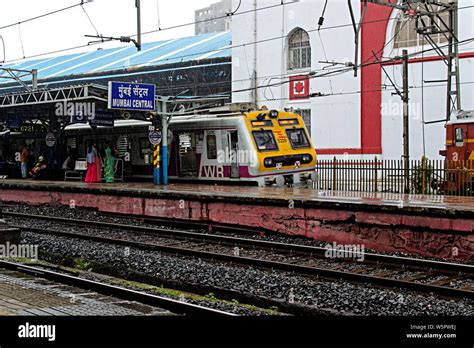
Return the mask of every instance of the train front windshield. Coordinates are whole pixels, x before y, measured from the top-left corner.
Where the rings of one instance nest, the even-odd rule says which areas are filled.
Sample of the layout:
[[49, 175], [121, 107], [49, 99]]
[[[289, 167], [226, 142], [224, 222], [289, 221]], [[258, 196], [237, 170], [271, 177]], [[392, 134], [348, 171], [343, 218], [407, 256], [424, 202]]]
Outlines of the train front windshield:
[[268, 151], [277, 150], [278, 148], [272, 131], [268, 130], [262, 130], [260, 131], [253, 131], [253, 135], [255, 140], [255, 142], [259, 151]]
[[287, 136], [291, 144], [293, 149], [304, 148], [310, 147], [310, 144], [303, 128], [296, 128], [292, 129], [288, 129], [286, 130]]

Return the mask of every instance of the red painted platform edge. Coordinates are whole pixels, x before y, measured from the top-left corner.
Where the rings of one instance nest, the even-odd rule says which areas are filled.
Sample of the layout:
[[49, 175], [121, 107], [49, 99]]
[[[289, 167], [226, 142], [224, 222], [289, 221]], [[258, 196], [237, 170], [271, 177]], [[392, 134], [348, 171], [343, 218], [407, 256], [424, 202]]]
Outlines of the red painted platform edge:
[[330, 243], [335, 242], [341, 244], [360, 244], [368, 248], [381, 251], [402, 252], [435, 257], [454, 258], [453, 251], [456, 250], [456, 258], [471, 259], [474, 254], [474, 235], [472, 231], [473, 220], [438, 218], [425, 221], [419, 217], [411, 217], [398, 214], [355, 212], [327, 209], [284, 208], [275, 206], [249, 205], [236, 203], [202, 202], [195, 200], [183, 200], [102, 195], [37, 191], [1, 190], [0, 200], [6, 202], [15, 202], [35, 205], [42, 204], [92, 208], [105, 212], [186, 220], [212, 222], [265, 229], [287, 235], [308, 237]]
[[57, 186], [53, 184], [44, 183], [28, 186], [28, 183], [0, 183], [0, 191], [11, 190], [17, 190], [23, 192], [64, 192], [84, 194], [119, 196], [153, 199], [172, 199], [181, 200], [193, 199], [202, 202], [240, 203], [250, 205], [261, 205], [283, 207], [287, 207], [291, 200], [295, 205], [309, 209], [361, 210], [360, 211], [393, 213], [398, 214], [407, 214], [419, 216], [440, 216], [458, 218], [474, 219], [474, 210], [465, 208], [461, 205], [452, 205], [447, 208], [443, 206], [437, 207], [432, 204], [426, 206], [405, 204], [402, 209], [396, 204], [378, 204], [376, 200], [368, 199], [350, 202], [343, 197], [339, 200], [335, 199], [330, 199], [326, 196], [312, 197], [308, 199], [297, 197], [291, 199], [278, 196], [269, 197], [261, 196], [222, 194], [218, 192], [176, 191], [164, 189], [156, 191], [138, 190], [131, 188], [119, 188], [111, 186], [104, 186], [98, 187], [91, 185], [86, 187], [80, 186]]

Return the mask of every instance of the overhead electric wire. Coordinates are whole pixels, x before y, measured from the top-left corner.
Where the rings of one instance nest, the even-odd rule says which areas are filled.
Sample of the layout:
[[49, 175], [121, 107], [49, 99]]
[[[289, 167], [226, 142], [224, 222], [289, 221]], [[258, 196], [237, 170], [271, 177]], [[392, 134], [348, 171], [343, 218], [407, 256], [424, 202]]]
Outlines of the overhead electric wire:
[[89, 15], [84, 7], [82, 3], [81, 2], [81, 7], [87, 18], [97, 35], [97, 36], [101, 36], [100, 35], [97, 29]]
[[0, 26], [0, 30], [4, 29], [32, 21], [51, 15], [71, 9], [80, 6], [84, 5], [83, 4], [91, 2], [91, 0], [85, 0], [87, 1], [82, 0], [80, 3], [76, 4], [56, 10], [40, 15], [24, 20], [10, 24], [2, 26]]
[[[243, 47], [244, 48], [250, 45], [263, 43], [284, 38], [287, 36], [278, 36], [276, 37], [268, 38], [236, 45], [227, 46], [226, 49], [231, 49]], [[161, 62], [194, 56], [200, 54], [204, 54], [219, 51], [219, 49], [214, 49], [193, 53], [192, 53], [175, 57], [170, 57], [161, 59], [155, 62]], [[381, 52], [394, 40], [406, 23], [392, 36], [392, 38], [376, 53], [378, 54]], [[325, 30], [337, 28], [341, 28], [341, 25], [337, 25], [335, 26], [322, 28], [321, 30]], [[143, 63], [128, 66], [127, 68], [134, 68], [145, 65]], [[363, 23], [363, 25], [382, 21], [387, 21], [385, 20], [375, 20]], [[311, 32], [319, 31], [317, 28], [306, 31]], [[398, 16], [390, 19], [388, 20], [398, 20]], [[361, 63], [365, 63], [371, 60], [373, 58], [370, 58]], [[77, 46], [71, 49], [75, 49], [82, 46]], [[346, 26], [351, 26], [351, 24], [347, 24]], [[16, 60], [11, 60], [7, 62], [15, 61]], [[99, 44], [99, 42], [94, 44]]]
[[[387, 91], [395, 91], [395, 89], [391, 88], [387, 88], [383, 89], [376, 89], [363, 91], [357, 90], [358, 91], [340, 92], [332, 94], [327, 94], [319, 96], [316, 97], [318, 98], [331, 97], [347, 95], [352, 95], [370, 93], [375, 93]], [[274, 101], [289, 100], [288, 96], [285, 98], [277, 98], [270, 100], [257, 100], [258, 103], [262, 103], [270, 101]], [[446, 85], [444, 84], [433, 84], [431, 85], [423, 87], [425, 88], [443, 87]], [[470, 85], [474, 84], [474, 81], [470, 81], [466, 82], [461, 82], [462, 85]], [[422, 87], [420, 86], [410, 86], [409, 89], [419, 89]]]
[[25, 58], [25, 53], [24, 48], [23, 41], [22, 37], [20, 24], [18, 24], [18, 31], [20, 42], [21, 49], [23, 54], [23, 58]]
[[[321, 72], [326, 72], [323, 74], [315, 74], [312, 76], [309, 75], [304, 77], [312, 78], [329, 77], [342, 74], [351, 71], [353, 71], [354, 67], [343, 67], [345, 68], [340, 68], [329, 71], [321, 69], [312, 70], [312, 73]], [[245, 78], [229, 81], [224, 81], [212, 83], [190, 84], [183, 85], [164, 88], [160, 88], [161, 90], [183, 88], [193, 86], [197, 87], [202, 86], [216, 85], [247, 81], [251, 80], [251, 78]], [[375, 61], [371, 62], [361, 63], [358, 67], [359, 70], [367, 66], [381, 64], [385, 64], [390, 62], [399, 61], [400, 57], [395, 57], [379, 62]], [[291, 82], [288, 80], [274, 83], [257, 86], [260, 89], [270, 87], [276, 87]], [[284, 74], [282, 75], [275, 75], [261, 76], [259, 80], [264, 80], [271, 77], [274, 78], [280, 78], [282, 79], [291, 76], [291, 74]], [[432, 48], [429, 49], [417, 51], [408, 54], [408, 57], [413, 57], [435, 50]], [[245, 88], [247, 89], [234, 90], [230, 93], [236, 93], [254, 90], [254, 88]], [[461, 41], [461, 45], [474, 41], [474, 37]], [[214, 96], [218, 94], [207, 95], [209, 96]], [[273, 99], [277, 101], [281, 99]], [[447, 46], [445, 45], [441, 47]]]
[[[309, 79], [324, 77], [328, 77], [345, 73], [351, 71], [353, 71], [354, 67], [348, 67], [340, 68], [329, 71], [321, 69], [312, 70], [313, 76], [308, 75]], [[401, 57], [395, 57], [388, 59], [381, 62], [375, 62], [377, 61], [362, 63], [358, 65], [357, 69], [365, 68], [364, 67], [377, 64], [384, 64], [395, 61], [399, 61]], [[290, 82], [289, 78], [288, 80], [284, 81], [277, 82], [272, 84], [261, 85], [256, 87], [258, 89], [280, 86], [286, 84]], [[421, 54], [436, 50], [433, 48], [428, 48], [430, 49], [421, 50], [413, 52], [407, 55], [409, 57], [414, 57]], [[282, 75], [276, 75], [262, 76], [261, 79], [271, 77], [279, 78], [284, 76], [288, 77], [292, 75], [290, 73]], [[231, 91], [231, 93], [237, 93], [255, 90], [255, 87]], [[468, 39], [462, 40], [459, 44], [460, 46], [468, 43], [474, 41], [474, 37]], [[186, 84], [188, 85], [175, 86], [175, 88], [182, 88], [190, 86], [200, 86], [195, 84]], [[248, 77], [244, 79], [234, 80], [230, 83], [237, 82], [246, 81], [250, 80]], [[182, 57], [189, 56], [189, 54], [178, 57], [172, 59], [177, 59]], [[313, 74], [318, 71], [326, 73], [323, 74]], [[443, 48], [447, 47], [448, 43], [439, 47]], [[200, 52], [198, 53], [194, 53], [191, 55], [201, 54], [207, 52]], [[212, 94], [208, 96], [216, 96], [220, 94]], [[223, 80], [222, 84], [230, 82], [224, 81]], [[200, 85], [210, 85], [208, 83]]]
[[[211, 21], [215, 21], [226, 18], [230, 16], [235, 16], [247, 14], [270, 9], [282, 6], [289, 5], [293, 4], [295, 2], [286, 2], [282, 1], [281, 3], [267, 6], [249, 10], [243, 11], [237, 13], [227, 14], [210, 18], [175, 25], [159, 29], [152, 30], [140, 33], [142, 36], [158, 32], [166, 31], [193, 25], [207, 22]], [[129, 36], [132, 37], [137, 36], [137, 34], [133, 34]]]
[[[91, 44], [85, 44], [51, 51], [28, 56], [24, 58], [17, 58], [6, 61], [5, 63], [15, 62], [20, 60], [39, 57], [51, 54], [59, 53], [82, 48], [89, 47], [92, 45], [100, 44], [103, 42], [99, 42]], [[241, 47], [245, 45], [257, 44], [282, 39], [287, 37], [285, 36], [279, 36], [260, 40], [243, 44], [233, 46], [229, 46], [226, 48], [232, 48]], [[352, 23], [347, 24], [343, 24], [326, 27], [321, 28], [320, 30], [326, 30], [337, 29], [347, 27], [352, 27]], [[251, 12], [267, 9], [273, 7], [280, 6], [283, 4], [279, 4], [261, 8], [259, 8], [243, 12], [237, 13], [234, 15], [239, 15]], [[178, 26], [173, 26], [142, 33], [143, 36], [148, 34], [177, 28]], [[179, 26], [186, 26], [198, 23], [215, 20], [222, 17], [218, 17], [209, 19], [198, 21], [181, 25]], [[363, 25], [381, 22], [386, 22], [388, 19], [380, 19], [365, 22], [361, 24]], [[474, 8], [474, 5], [470, 6], [459, 7], [458, 10], [470, 8]], [[318, 30], [317, 28], [306, 31], [309, 32], [314, 32]], [[208, 53], [219, 50], [213, 50], [202, 52], [204, 53]], [[388, 21], [396, 20], [398, 18], [390, 18]], [[284, 6], [291, 3], [283, 3]], [[137, 36], [136, 35], [130, 35], [130, 37]], [[175, 58], [170, 58], [166, 60], [174, 59]]]
[[[323, 74], [308, 74], [303, 77], [305, 78], [312, 79], [316, 78], [333, 76], [331, 74], [341, 74], [349, 71], [353, 71], [356, 67], [358, 70], [367, 66], [378, 64], [385, 64], [389, 62], [399, 61], [401, 59], [398, 57], [395, 57], [379, 62], [378, 61], [366, 63], [362, 63], [355, 67], [347, 67], [343, 68], [333, 71], [327, 72]], [[261, 85], [256, 87], [237, 90], [233, 90], [232, 93], [237, 93], [249, 91], [254, 90], [255, 88], [259, 89], [264, 88], [278, 86], [289, 83], [291, 79], [287, 79], [289, 80], [278, 82], [273, 84]], [[416, 56], [426, 52], [429, 52], [435, 50], [434, 48], [430, 48], [425, 50], [417, 51], [411, 53], [407, 55], [408, 58]], [[470, 42], [474, 41], [474, 37], [471, 38], [460, 41], [459, 45], [460, 44], [466, 44]], [[442, 48], [449, 44], [441, 46]]]
[[0, 35], [0, 40], [2, 41], [3, 53], [3, 58], [2, 63], [4, 63], [6, 59], [5, 43], [5, 42], [2, 35]]
[[[282, 35], [278, 37], [265, 39], [243, 44], [226, 47], [226, 49], [246, 46], [247, 45], [260, 43], [283, 38]], [[344, 73], [353, 69], [352, 66], [351, 68], [327, 72], [327, 73], [323, 75], [311, 76], [311, 78], [328, 76], [332, 74], [336, 74]], [[189, 56], [195, 56], [195, 55], [219, 51], [214, 49], [212, 50], [184, 55], [177, 57], [173, 57], [164, 60], [174, 60], [179, 58], [183, 58]], [[345, 24], [322, 28], [321, 30], [325, 30], [351, 26], [351, 24]], [[47, 54], [62, 52], [72, 49], [76, 49], [88, 45], [75, 46], [77, 47], [71, 48], [63, 49], [50, 52]], [[263, 86], [259, 86], [256, 88], [260, 88], [271, 87], [280, 85], [290, 82], [288, 81], [283, 81], [278, 83]], [[362, 24], [367, 24], [377, 22], [386, 21], [386, 19], [379, 20], [369, 21]], [[409, 55], [410, 56], [420, 54], [420, 52], [415, 52]], [[470, 8], [474, 6], [466, 6], [458, 9]], [[432, 49], [421, 51], [422, 52], [427, 52], [432, 50]], [[252, 10], [253, 11], [261, 10], [265, 8], [263, 8]], [[237, 92], [246, 91], [245, 89], [244, 90], [232, 91]], [[313, 29], [309, 32], [316, 31], [318, 29]], [[398, 18], [392, 18], [391, 21]], [[248, 90], [252, 90], [255, 88], [247, 89]], [[394, 35], [390, 41], [394, 39]], [[462, 41], [470, 41], [470, 39]], [[386, 44], [382, 49], [388, 45]], [[395, 58], [391, 60], [397, 60]], [[361, 63], [360, 67], [363, 67]], [[242, 12], [238, 14], [242, 14]]]
[[[426, 156], [426, 152], [425, 131], [425, 123], [424, 94], [424, 59], [422, 59], [421, 66], [421, 110], [422, 116], [421, 114], [422, 120], [422, 128], [423, 156]], [[424, 58], [424, 52], [421, 57]]]
[[242, 3], [242, 0], [239, 0], [239, 3], [237, 7], [234, 11], [227, 13], [226, 12], [226, 16], [232, 16], [236, 14], [236, 13], [239, 9]]
[[328, 2], [328, 0], [325, 0], [325, 3], [323, 8], [322, 13], [318, 21], [318, 31], [319, 31], [324, 22], [324, 17], [326, 10]]
[[158, 30], [161, 30], [161, 26], [160, 13], [159, 4], [159, 0], [156, 0], [157, 14], [157, 24]]

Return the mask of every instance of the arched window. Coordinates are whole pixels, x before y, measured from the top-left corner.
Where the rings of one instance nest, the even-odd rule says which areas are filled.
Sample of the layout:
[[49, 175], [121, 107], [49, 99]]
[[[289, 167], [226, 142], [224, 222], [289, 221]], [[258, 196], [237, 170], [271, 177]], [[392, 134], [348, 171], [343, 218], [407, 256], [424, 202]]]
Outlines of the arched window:
[[[429, 44], [423, 34], [418, 34], [416, 26], [417, 21], [415, 17], [412, 18], [400, 13], [395, 26], [394, 33], [395, 38], [394, 43], [394, 48], [404, 48], [420, 46]], [[442, 29], [442, 31], [446, 31], [444, 24], [449, 25], [449, 14], [444, 6], [436, 5], [427, 5], [430, 12], [439, 13], [439, 16], [433, 16], [423, 15], [418, 20], [418, 26], [420, 30], [423, 26], [423, 21], [426, 27], [425, 31], [428, 32], [433, 31], [435, 33], [430, 35], [431, 39], [437, 44], [447, 42], [449, 37], [447, 33], [436, 33]], [[440, 3], [456, 2], [458, 0], [439, 0]]]
[[298, 28], [289, 34], [288, 41], [288, 70], [311, 68], [311, 49], [309, 36], [307, 32], [300, 28]]

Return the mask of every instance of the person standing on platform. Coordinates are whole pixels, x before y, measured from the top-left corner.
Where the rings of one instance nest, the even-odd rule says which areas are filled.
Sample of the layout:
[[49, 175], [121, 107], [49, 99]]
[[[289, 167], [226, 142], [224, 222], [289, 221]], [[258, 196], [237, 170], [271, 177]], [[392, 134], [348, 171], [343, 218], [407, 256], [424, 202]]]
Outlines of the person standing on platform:
[[114, 158], [110, 144], [106, 144], [105, 155], [104, 177], [106, 183], [113, 183], [114, 181]]
[[95, 144], [93, 144], [89, 146], [87, 156], [87, 170], [86, 177], [85, 181], [88, 183], [95, 183], [100, 182], [101, 175], [100, 174], [101, 171], [100, 158]]
[[98, 149], [96, 145], [95, 149], [96, 149], [97, 168], [97, 175], [98, 181], [96, 182], [102, 182], [103, 170], [104, 163], [103, 162], [103, 157], [104, 157], [102, 149]]
[[29, 151], [27, 146], [26, 143], [23, 143], [23, 147], [21, 153], [20, 153], [21, 173], [23, 179], [27, 178], [28, 170]]

